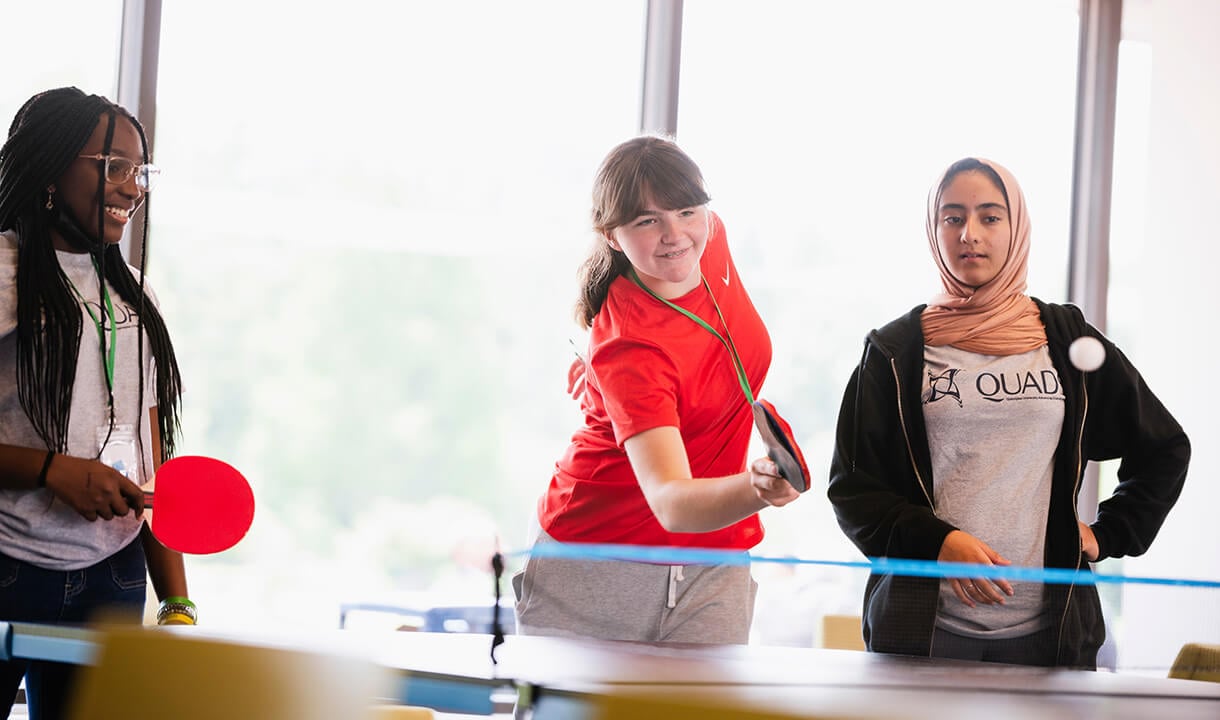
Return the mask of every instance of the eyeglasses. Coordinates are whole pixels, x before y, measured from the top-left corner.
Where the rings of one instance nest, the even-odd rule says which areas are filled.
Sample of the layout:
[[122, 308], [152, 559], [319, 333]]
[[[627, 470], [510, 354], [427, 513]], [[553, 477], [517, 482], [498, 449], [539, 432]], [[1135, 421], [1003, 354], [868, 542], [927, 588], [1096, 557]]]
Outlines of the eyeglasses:
[[77, 156], [83, 158], [104, 161], [104, 174], [107, 182], [113, 184], [123, 184], [134, 175], [136, 179], [137, 186], [142, 190], [147, 191], [151, 190], [156, 177], [160, 175], [161, 169], [151, 164], [137, 164], [127, 158], [100, 154], [84, 154]]

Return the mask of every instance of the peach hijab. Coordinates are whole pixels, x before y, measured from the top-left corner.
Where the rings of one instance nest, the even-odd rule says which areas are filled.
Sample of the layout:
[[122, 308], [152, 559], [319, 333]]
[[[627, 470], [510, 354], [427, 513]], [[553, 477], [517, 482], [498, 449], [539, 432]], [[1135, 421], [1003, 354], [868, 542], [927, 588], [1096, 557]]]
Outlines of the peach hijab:
[[1028, 256], [1030, 244], [1030, 224], [1023, 194], [1015, 178], [1007, 169], [990, 160], [975, 158], [999, 174], [1008, 201], [1011, 236], [1007, 260], [997, 276], [983, 286], [975, 288], [963, 284], [952, 275], [941, 256], [937, 239], [938, 211], [942, 186], [948, 169], [933, 186], [929, 196], [927, 219], [927, 236], [940, 273], [944, 292], [931, 299], [921, 318], [925, 343], [931, 346], [950, 345], [971, 352], [995, 356], [1015, 355], [1039, 348], [1047, 343], [1046, 332], [1036, 305], [1026, 293]]

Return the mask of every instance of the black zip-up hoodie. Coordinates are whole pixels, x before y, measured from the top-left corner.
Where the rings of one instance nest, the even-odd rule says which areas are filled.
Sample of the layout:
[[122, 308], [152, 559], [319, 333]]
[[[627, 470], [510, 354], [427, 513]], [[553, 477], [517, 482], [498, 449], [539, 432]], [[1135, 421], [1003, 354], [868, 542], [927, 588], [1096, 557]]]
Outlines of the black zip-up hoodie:
[[[1182, 489], [1191, 452], [1188, 437], [1121, 351], [1086, 321], [1078, 307], [1036, 301], [1046, 330], [1049, 351], [1066, 398], [1062, 433], [1055, 454], [1051, 496], [1047, 514], [1044, 566], [1077, 570], [1088, 565], [1081, 552], [1076, 506], [1086, 462], [1121, 458], [1116, 489], [1100, 505], [1092, 528], [1099, 544], [1099, 559], [1141, 554], [1147, 550]], [[846, 387], [839, 416], [828, 493], [841, 529], [866, 556], [936, 560], [945, 536], [956, 528], [937, 517], [932, 504], [934, 480], [921, 402], [924, 342], [920, 317], [925, 306], [920, 306], [867, 336], [862, 359]], [[863, 604], [863, 635], [871, 651], [930, 656], [940, 579], [876, 574], [868, 578]], [[1096, 586], [1046, 583], [1044, 589], [1047, 610], [1058, 630], [1057, 666], [1093, 669], [1105, 632]], [[1107, 352], [1104, 364], [1097, 370], [1086, 374], [1072, 367], [1068, 357], [1069, 343], [1086, 333], [1099, 339]]]

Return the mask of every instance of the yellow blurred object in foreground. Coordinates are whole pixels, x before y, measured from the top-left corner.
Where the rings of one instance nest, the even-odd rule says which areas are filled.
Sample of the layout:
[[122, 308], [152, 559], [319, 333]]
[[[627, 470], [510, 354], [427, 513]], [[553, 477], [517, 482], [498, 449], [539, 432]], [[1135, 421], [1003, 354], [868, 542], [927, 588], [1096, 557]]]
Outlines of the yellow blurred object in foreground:
[[165, 720], [218, 720], [234, 718], [258, 718], [262, 720], [334, 720], [338, 718], [372, 718], [374, 698], [383, 697], [392, 677], [387, 670], [365, 659], [337, 654], [296, 650], [192, 637], [188, 628], [132, 628], [103, 630], [94, 664], [82, 667], [68, 716], [73, 720]]

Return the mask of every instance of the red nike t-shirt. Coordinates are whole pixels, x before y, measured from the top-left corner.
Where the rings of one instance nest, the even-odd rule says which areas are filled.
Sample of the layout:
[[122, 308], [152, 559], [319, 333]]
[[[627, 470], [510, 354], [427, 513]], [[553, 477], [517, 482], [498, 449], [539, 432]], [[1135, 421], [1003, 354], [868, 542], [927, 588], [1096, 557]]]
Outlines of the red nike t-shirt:
[[[627, 438], [646, 430], [667, 425], [679, 428], [694, 477], [720, 477], [745, 471], [753, 418], [730, 353], [722, 342], [693, 320], [657, 300], [624, 276], [614, 280], [591, 329], [585, 392], [582, 404], [585, 420], [560, 461], [538, 508], [541, 527], [558, 541], [736, 549], [747, 549], [759, 544], [764, 534], [757, 514], [722, 529], [706, 533], [670, 533], [663, 529], [648, 506], [622, 445]], [[744, 367], [752, 392], [757, 395], [769, 368], [772, 350], [769, 335], [741, 282], [731, 258], [723, 224], [713, 213], [711, 233], [699, 266], [708, 282], [671, 302], [697, 315], [726, 338], [725, 323]], [[724, 317], [723, 324], [708, 293], [709, 286]]]

